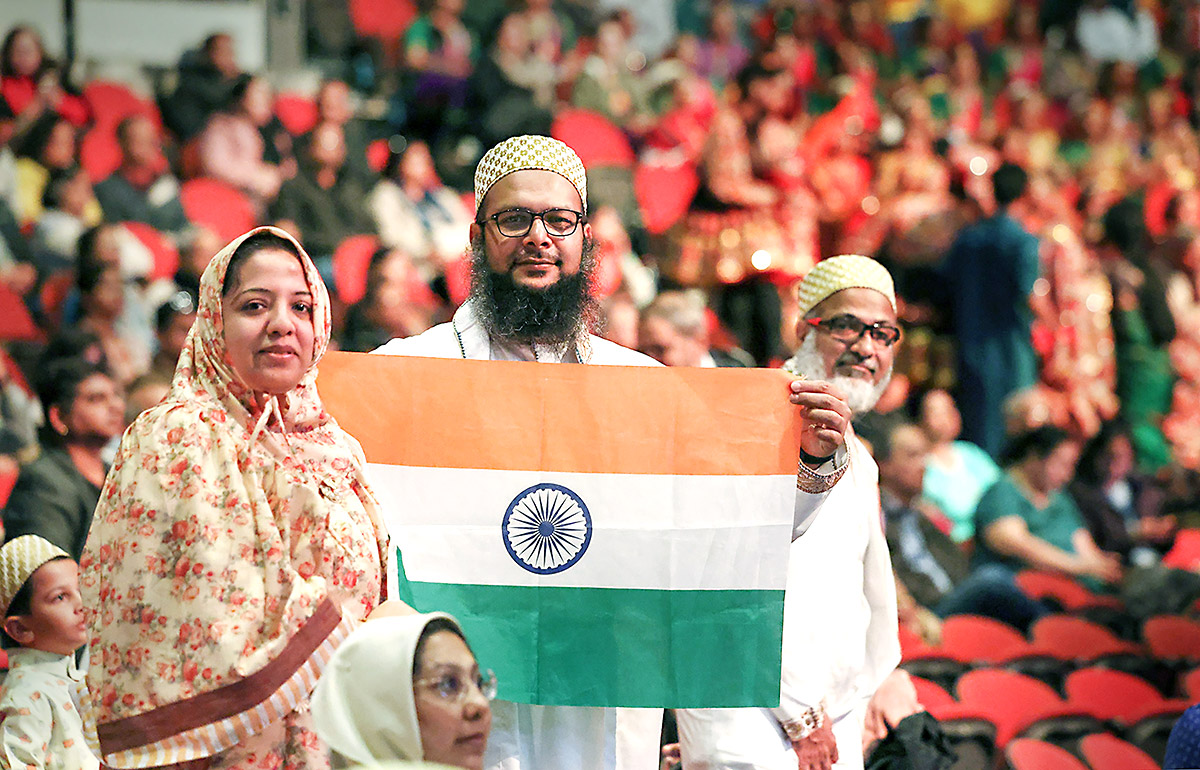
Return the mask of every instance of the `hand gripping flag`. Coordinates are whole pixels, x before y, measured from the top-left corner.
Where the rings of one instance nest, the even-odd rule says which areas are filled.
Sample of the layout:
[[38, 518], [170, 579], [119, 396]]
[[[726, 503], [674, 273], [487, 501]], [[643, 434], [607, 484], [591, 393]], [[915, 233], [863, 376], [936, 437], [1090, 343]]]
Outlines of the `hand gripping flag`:
[[325, 405], [342, 426], [362, 443], [393, 541], [400, 597], [421, 611], [444, 610], [458, 617], [482, 666], [496, 670], [504, 700], [545, 705], [652, 707], [764, 707], [778, 704], [784, 591], [796, 491], [795, 409], [786, 400], [788, 376], [773, 370], [716, 370], [564, 365], [331, 354], [322, 362], [319, 386]]

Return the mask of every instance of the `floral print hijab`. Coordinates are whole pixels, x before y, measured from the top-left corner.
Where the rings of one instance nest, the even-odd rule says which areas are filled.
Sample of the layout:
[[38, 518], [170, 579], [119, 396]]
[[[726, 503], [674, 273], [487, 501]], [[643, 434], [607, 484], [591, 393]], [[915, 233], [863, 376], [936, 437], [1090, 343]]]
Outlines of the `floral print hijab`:
[[[320, 671], [340, 640], [380, 602], [388, 538], [364, 475], [362, 448], [325, 412], [315, 387], [316, 367], [330, 337], [330, 299], [314, 265], [296, 241], [281, 229], [261, 228], [240, 237], [214, 257], [201, 278], [199, 308], [166, 399], [142, 414], [126, 432], [103, 490], [81, 562], [81, 586], [91, 625], [89, 682], [104, 761], [114, 767], [161, 765], [211, 756], [253, 736], [305, 703]], [[280, 397], [251, 392], [233, 369], [225, 349], [220, 298], [230, 260], [241, 242], [264, 229], [295, 244], [313, 297], [314, 363], [297, 387]]]

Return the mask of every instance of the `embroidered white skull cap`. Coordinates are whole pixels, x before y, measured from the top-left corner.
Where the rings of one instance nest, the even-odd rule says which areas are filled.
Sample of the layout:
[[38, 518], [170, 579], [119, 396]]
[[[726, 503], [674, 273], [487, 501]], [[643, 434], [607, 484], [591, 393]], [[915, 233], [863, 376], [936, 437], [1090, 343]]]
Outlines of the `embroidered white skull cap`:
[[896, 306], [894, 284], [892, 277], [886, 268], [874, 259], [865, 256], [852, 254], [832, 257], [817, 263], [805, 276], [798, 289], [798, 304], [801, 317], [807, 315], [813, 308], [838, 291], [851, 288], [864, 288], [876, 290], [886, 297], [895, 311]]
[[489, 150], [478, 163], [474, 178], [476, 214], [486, 194], [499, 179], [513, 172], [523, 170], [547, 170], [558, 174], [570, 181], [579, 193], [585, 214], [587, 210], [587, 186], [584, 165], [573, 149], [561, 141], [542, 135], [521, 135], [504, 140]]
[[38, 535], [30, 534], [17, 537], [0, 546], [0, 617], [6, 616], [10, 605], [21, 588], [38, 568], [51, 560], [62, 557], [69, 557], [68, 553]]

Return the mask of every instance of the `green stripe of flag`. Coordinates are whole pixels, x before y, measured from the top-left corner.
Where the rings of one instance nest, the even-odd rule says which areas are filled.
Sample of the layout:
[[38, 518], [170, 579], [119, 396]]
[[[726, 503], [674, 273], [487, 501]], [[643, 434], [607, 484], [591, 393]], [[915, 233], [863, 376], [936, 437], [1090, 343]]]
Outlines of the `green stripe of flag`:
[[778, 705], [784, 592], [780, 590], [650, 590], [442, 584], [408, 581], [417, 610], [444, 610], [457, 616], [482, 667], [494, 669], [500, 682], [499, 697], [509, 701], [547, 705], [645, 707], [773, 707]]

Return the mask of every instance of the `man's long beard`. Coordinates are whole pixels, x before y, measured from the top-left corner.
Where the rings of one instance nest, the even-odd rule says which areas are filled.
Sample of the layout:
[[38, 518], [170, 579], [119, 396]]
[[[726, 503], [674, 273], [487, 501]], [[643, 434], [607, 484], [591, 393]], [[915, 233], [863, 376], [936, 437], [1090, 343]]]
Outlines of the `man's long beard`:
[[873, 409], [889, 383], [892, 373], [890, 369], [876, 385], [863, 379], [827, 373], [822, 357], [816, 347], [816, 333], [809, 333], [801, 343], [793, 357], [784, 367], [795, 373], [804, 375], [809, 380], [820, 380], [830, 382], [845, 394], [847, 403], [853, 414], [857, 416], [868, 413]]
[[563, 275], [553, 284], [543, 289], [531, 289], [516, 283], [509, 272], [496, 272], [489, 266], [484, 242], [481, 236], [472, 241], [471, 248], [472, 275], [470, 297], [477, 317], [492, 337], [513, 342], [561, 347], [569, 343], [576, 343], [594, 326], [598, 317], [598, 304], [591, 292], [595, 263], [596, 241], [585, 238], [580, 268], [574, 275]]

